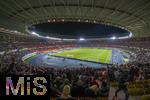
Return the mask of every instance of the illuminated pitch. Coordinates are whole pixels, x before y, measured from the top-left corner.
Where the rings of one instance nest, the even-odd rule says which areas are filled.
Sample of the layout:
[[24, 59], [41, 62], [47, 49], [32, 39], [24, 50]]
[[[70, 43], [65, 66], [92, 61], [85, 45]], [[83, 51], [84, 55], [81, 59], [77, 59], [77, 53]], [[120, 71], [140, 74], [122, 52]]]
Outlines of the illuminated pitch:
[[110, 49], [106, 49], [94, 48], [78, 48], [80, 49], [67, 50], [63, 52], [52, 54], [54, 56], [64, 57], [77, 59], [81, 60], [92, 61], [102, 63], [110, 63], [111, 51]]

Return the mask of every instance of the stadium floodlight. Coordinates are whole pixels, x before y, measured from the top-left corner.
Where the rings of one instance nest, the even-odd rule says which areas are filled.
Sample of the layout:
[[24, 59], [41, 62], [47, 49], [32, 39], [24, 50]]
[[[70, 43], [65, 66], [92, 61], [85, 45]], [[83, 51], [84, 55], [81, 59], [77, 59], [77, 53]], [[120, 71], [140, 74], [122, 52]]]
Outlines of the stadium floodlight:
[[78, 39], [81, 41], [82, 41], [86, 40], [83, 38]]
[[33, 32], [31, 33], [34, 35], [39, 35], [37, 33]]
[[48, 36], [45, 37], [48, 39], [50, 39], [50, 37]]
[[33, 32], [31, 33], [34, 35], [37, 33]]
[[112, 37], [110, 38], [114, 40], [117, 38], [114, 36]]
[[33, 35], [40, 36], [40, 35], [34, 32], [32, 32]]

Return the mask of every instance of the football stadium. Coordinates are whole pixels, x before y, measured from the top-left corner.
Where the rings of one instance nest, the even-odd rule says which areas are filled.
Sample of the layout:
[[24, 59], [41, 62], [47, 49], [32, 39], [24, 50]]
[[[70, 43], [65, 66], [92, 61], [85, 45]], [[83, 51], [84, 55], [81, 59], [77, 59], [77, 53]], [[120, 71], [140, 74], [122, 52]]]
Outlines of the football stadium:
[[[150, 100], [150, 0], [0, 0], [0, 76], [0, 99], [2, 99], [1, 94], [11, 95], [8, 93], [12, 90], [12, 95], [17, 95], [20, 99], [26, 93], [29, 95], [33, 87], [34, 97], [47, 96], [49, 100]], [[47, 89], [50, 92], [45, 92], [43, 85], [39, 86], [42, 83], [38, 81], [32, 81], [37, 84], [35, 86], [28, 84], [29, 80], [36, 76], [43, 77], [47, 77], [48, 81], [42, 81], [44, 82], [48, 82]], [[11, 84], [15, 81], [9, 80], [2, 80], [4, 76], [23, 77], [27, 77], [27, 83], [23, 83], [25, 80], [19, 80], [16, 86]], [[6, 87], [6, 91], [3, 90], [4, 87]], [[24, 85], [28, 87], [23, 87]]]

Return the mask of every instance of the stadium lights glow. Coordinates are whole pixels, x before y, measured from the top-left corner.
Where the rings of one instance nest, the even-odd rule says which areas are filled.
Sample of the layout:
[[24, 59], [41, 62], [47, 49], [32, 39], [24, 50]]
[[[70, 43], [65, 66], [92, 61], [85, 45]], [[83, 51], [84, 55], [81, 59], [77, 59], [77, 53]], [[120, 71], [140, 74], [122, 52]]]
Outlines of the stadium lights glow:
[[60, 38], [56, 38], [47, 36], [44, 38], [48, 39], [57, 40], [62, 40]]
[[67, 41], [73, 41], [77, 39], [75, 39], [61, 39]]
[[78, 39], [81, 41], [82, 41], [86, 40], [83, 38]]
[[131, 38], [133, 35], [131, 31], [130, 34], [128, 36], [118, 37], [118, 39], [124, 39]]
[[117, 38], [119, 39], [126, 39], [130, 37], [128, 36], [124, 36], [122, 37]]
[[132, 33], [130, 31], [129, 37], [132, 37]]
[[112, 37], [110, 38], [114, 40], [117, 38], [114, 36]]
[[48, 39], [50, 39], [50, 37], [48, 36], [45, 37]]
[[31, 33], [34, 35], [37, 33], [33, 32]]
[[42, 36], [38, 34], [35, 32], [31, 32], [31, 34], [37, 36], [41, 38], [49, 39], [56, 40], [62, 40], [60, 38], [56, 38], [47, 36]]
[[33, 35], [40, 36], [40, 35], [34, 32], [32, 32]]

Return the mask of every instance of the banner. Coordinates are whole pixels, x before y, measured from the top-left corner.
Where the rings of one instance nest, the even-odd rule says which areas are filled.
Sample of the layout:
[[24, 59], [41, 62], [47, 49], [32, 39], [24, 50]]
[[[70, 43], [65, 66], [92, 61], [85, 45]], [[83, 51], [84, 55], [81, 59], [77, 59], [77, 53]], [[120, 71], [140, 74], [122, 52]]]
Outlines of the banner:
[[24, 61], [29, 58], [33, 56], [37, 55], [37, 52], [33, 52], [33, 53], [28, 54], [23, 57], [22, 56], [22, 61]]

